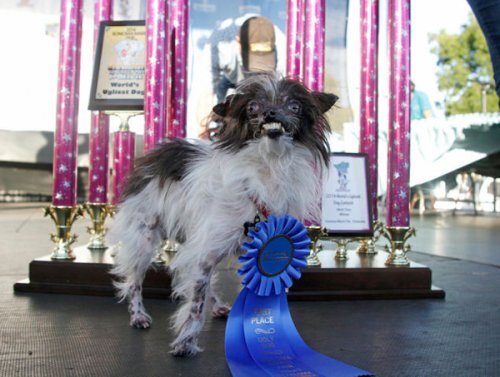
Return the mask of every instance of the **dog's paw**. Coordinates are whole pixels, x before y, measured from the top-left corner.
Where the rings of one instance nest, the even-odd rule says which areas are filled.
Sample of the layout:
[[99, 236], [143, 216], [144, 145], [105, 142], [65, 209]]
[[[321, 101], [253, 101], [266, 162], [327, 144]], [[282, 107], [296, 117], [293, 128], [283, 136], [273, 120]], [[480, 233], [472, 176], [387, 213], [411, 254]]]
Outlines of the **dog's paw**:
[[185, 341], [176, 343], [176, 342], [172, 343], [170, 352], [173, 356], [180, 357], [187, 357], [194, 356], [203, 350], [199, 346], [198, 348], [197, 342], [192, 340], [190, 340]]
[[133, 327], [141, 329], [145, 329], [149, 328], [152, 322], [152, 319], [147, 313], [139, 311], [140, 312], [133, 313], [131, 314], [130, 319], [130, 325]]
[[229, 306], [223, 305], [214, 305], [212, 309], [212, 314], [214, 318], [219, 318], [224, 319], [222, 318], [227, 318], [229, 314], [231, 309]]

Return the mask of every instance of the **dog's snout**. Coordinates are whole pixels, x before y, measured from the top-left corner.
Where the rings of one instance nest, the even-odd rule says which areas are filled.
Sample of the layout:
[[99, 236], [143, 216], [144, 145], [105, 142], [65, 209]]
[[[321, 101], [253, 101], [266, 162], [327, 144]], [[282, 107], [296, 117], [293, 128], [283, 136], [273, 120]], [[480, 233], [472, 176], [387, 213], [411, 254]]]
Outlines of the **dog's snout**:
[[266, 117], [272, 117], [274, 118], [277, 114], [277, 113], [276, 109], [269, 109], [265, 114]]
[[274, 108], [271, 108], [264, 111], [264, 117], [266, 121], [273, 121], [278, 119], [280, 115], [280, 113], [278, 109]]

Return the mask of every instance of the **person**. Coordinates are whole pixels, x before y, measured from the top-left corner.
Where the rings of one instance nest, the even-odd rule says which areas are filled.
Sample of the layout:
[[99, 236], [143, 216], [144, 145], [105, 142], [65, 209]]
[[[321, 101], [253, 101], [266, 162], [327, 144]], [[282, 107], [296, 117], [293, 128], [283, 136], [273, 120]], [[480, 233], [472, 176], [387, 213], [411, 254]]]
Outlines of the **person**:
[[415, 88], [415, 85], [413, 81], [410, 82], [411, 96], [411, 120], [426, 119], [431, 118], [433, 115], [432, 108], [427, 94], [421, 91], [417, 91]]
[[486, 40], [490, 54], [493, 69], [493, 73], [495, 84], [495, 89], [500, 102], [500, 24], [499, 20], [500, 10], [500, 0], [467, 0], [482, 30]]
[[247, 16], [245, 21], [241, 25], [236, 36], [230, 37], [237, 27], [238, 20], [229, 27], [223, 26], [214, 32], [210, 39], [211, 49], [212, 85], [218, 103], [223, 102], [228, 92], [232, 88], [250, 72], [275, 71], [277, 66], [277, 56], [275, 28], [272, 22], [262, 16]]

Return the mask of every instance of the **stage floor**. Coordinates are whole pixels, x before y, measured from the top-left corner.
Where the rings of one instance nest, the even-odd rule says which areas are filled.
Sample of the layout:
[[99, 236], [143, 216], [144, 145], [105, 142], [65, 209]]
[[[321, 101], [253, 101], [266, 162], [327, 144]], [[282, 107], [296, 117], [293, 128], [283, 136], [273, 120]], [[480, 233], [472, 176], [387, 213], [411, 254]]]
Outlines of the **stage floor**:
[[[414, 251], [409, 256], [411, 260], [431, 268], [433, 284], [446, 291], [446, 299], [392, 300], [366, 300], [311, 302], [294, 301], [290, 303], [293, 318], [301, 335], [311, 347], [329, 356], [385, 377], [472, 376], [495, 376], [500, 368], [500, 323], [498, 319], [498, 304], [500, 300], [500, 216], [432, 216], [411, 218], [418, 236], [410, 242]], [[126, 306], [109, 297], [101, 297], [30, 293], [13, 293], [13, 284], [27, 277], [29, 262], [49, 253], [52, 246], [47, 235], [55, 230], [51, 219], [43, 218], [42, 205], [18, 205], [0, 205], [0, 299], [0, 376], [129, 376], [133, 377], [184, 376], [224, 377], [230, 375], [225, 362], [223, 347], [225, 321], [209, 319], [201, 337], [201, 345], [206, 351], [193, 359], [172, 358], [168, 353], [168, 344], [172, 337], [168, 327], [168, 318], [175, 310], [176, 304], [168, 300], [147, 299], [145, 303], [154, 320], [152, 328], [144, 331], [129, 328]], [[219, 284], [228, 303], [233, 300], [240, 287], [232, 269], [228, 267], [222, 271]], [[79, 245], [84, 244], [87, 238], [85, 231], [89, 219], [76, 221], [74, 229], [80, 236]]]

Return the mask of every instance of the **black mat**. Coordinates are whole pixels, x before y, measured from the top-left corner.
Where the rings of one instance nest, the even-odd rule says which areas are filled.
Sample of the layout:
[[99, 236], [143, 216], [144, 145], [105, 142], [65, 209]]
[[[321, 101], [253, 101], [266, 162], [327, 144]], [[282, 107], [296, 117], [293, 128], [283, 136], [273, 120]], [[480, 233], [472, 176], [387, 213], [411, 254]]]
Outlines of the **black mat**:
[[[489, 251], [496, 265], [468, 261], [413, 252], [411, 258], [432, 268], [434, 283], [446, 291], [446, 300], [335, 301], [331, 302], [290, 302], [291, 311], [300, 333], [311, 347], [331, 357], [373, 372], [379, 377], [496, 376], [500, 367], [500, 323], [499, 319], [500, 293], [500, 278], [498, 242], [499, 218], [490, 218], [491, 227], [484, 225], [478, 229], [468, 221], [463, 225], [452, 218], [427, 218], [418, 223], [423, 230], [419, 237], [433, 235], [433, 243], [426, 246], [423, 237], [418, 240], [418, 251], [432, 252], [433, 245], [439, 244], [443, 251], [452, 254], [455, 246], [464, 254], [468, 247], [472, 260], [475, 249], [480, 248], [483, 254]], [[20, 209], [0, 212], [0, 257], [3, 262], [0, 266], [0, 376], [67, 376], [126, 377], [185, 376], [221, 377], [230, 376], [223, 353], [225, 321], [209, 319], [201, 337], [204, 353], [192, 359], [178, 359], [168, 355], [168, 344], [172, 339], [167, 320], [177, 305], [167, 300], [146, 300], [146, 305], [154, 320], [152, 329], [142, 331], [129, 328], [126, 306], [109, 297], [97, 297], [41, 294], [13, 294], [12, 285], [26, 275], [29, 261], [38, 256], [35, 252], [20, 246], [48, 244], [47, 229], [52, 230], [50, 220], [42, 218], [38, 209]], [[220, 282], [226, 299], [232, 300], [240, 286], [228, 270]], [[468, 238], [463, 232], [475, 232], [490, 229], [488, 235], [483, 234], [484, 244], [463, 244]], [[455, 238], [460, 238], [462, 244], [454, 246]], [[78, 232], [83, 230], [84, 222], [77, 226]]]

